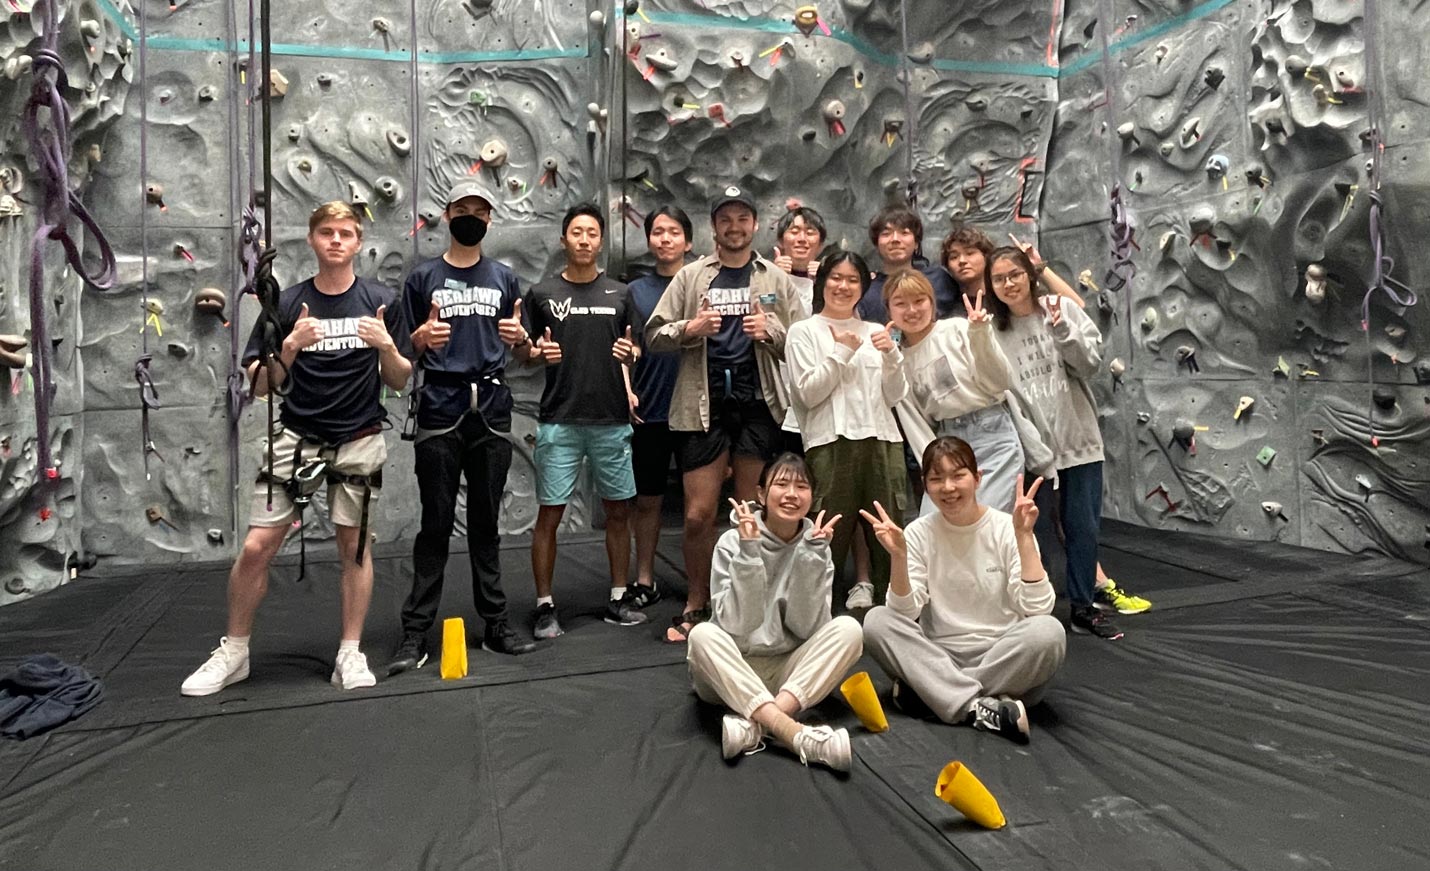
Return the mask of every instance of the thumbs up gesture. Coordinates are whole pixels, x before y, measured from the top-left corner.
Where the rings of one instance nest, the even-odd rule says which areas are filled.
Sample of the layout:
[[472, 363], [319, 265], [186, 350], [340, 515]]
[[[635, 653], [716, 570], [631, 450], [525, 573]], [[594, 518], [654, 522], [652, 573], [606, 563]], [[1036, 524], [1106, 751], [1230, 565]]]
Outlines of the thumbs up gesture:
[[560, 344], [553, 339], [551, 327], [547, 327], [543, 335], [535, 344], [535, 350], [545, 365], [559, 364], [562, 360], [562, 350]]
[[766, 314], [758, 300], [753, 303], [751, 313], [743, 317], [743, 332], [756, 341], [768, 341], [770, 337], [767, 329]]
[[882, 353], [887, 353], [893, 350], [896, 346], [890, 331], [896, 328], [893, 322], [889, 322], [882, 328], [873, 332], [870, 337], [871, 344], [877, 350]]
[[510, 347], [515, 347], [523, 344], [530, 339], [522, 321], [522, 299], [516, 299], [513, 304], [511, 317], [499, 319], [498, 324], [498, 330], [501, 341]]
[[297, 320], [284, 342], [285, 345], [290, 345], [293, 352], [304, 350], [316, 344], [325, 338], [325, 331], [321, 321], [311, 316], [308, 305], [303, 303]]
[[612, 356], [619, 362], [623, 364], [634, 364], [638, 358], [638, 351], [632, 335], [632, 328], [628, 325], [625, 329], [624, 335], [614, 342], [612, 348]]
[[778, 268], [787, 273], [793, 273], [794, 269], [792, 257], [787, 254], [783, 253], [781, 247], [777, 246], [773, 250], [775, 264]]
[[357, 333], [359, 338], [370, 347], [382, 352], [394, 349], [395, 345], [386, 327], [385, 318], [385, 305], [380, 305], [375, 315], [360, 317], [357, 324]]
[[440, 303], [433, 299], [427, 320], [413, 332], [412, 337], [414, 348], [420, 352], [428, 350], [437, 350], [443, 347], [450, 341], [451, 333], [451, 326], [440, 319]]
[[708, 296], [702, 296], [700, 308], [696, 316], [686, 322], [685, 335], [691, 337], [709, 337], [719, 332], [721, 321], [721, 315], [710, 303]]

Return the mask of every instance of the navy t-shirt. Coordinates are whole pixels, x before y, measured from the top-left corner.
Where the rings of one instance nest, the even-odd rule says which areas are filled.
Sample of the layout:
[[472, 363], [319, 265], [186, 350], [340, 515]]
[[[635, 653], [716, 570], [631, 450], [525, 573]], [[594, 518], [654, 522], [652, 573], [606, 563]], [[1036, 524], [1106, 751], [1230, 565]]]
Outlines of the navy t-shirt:
[[[383, 320], [400, 353], [411, 357], [410, 329], [394, 291], [379, 283], [360, 277], [342, 294], [330, 295], [319, 292], [311, 278], [281, 292], [277, 310], [281, 324], [280, 343], [293, 329], [306, 302], [311, 316], [322, 321], [326, 338], [299, 352], [285, 380], [280, 419], [286, 429], [336, 445], [349, 440], [357, 433], [384, 422], [387, 415], [382, 403], [378, 351], [359, 338], [357, 328], [359, 317], [376, 315], [379, 306], [386, 306]], [[262, 353], [260, 331], [254, 327], [241, 360], [245, 368]]]
[[751, 313], [750, 296], [750, 283], [753, 265], [748, 262], [743, 268], [721, 267], [711, 284], [707, 295], [713, 308], [722, 315], [719, 332], [707, 338], [707, 359], [711, 369], [754, 365], [754, 352], [752, 339], [743, 331], [743, 317]]
[[[957, 283], [943, 266], [925, 263], [916, 266], [930, 282], [933, 288], [938, 319], [965, 315], [960, 292]], [[868, 291], [861, 300], [856, 309], [863, 320], [884, 325], [889, 319], [882, 292], [887, 275], [883, 272], [877, 272]]]
[[[638, 413], [647, 423], [668, 421], [669, 410], [679, 366], [679, 354], [675, 352], [647, 353], [642, 355], [632, 374], [633, 387], [640, 400]], [[636, 312], [638, 327], [634, 334], [639, 342], [644, 326], [673, 278], [653, 273], [637, 279], [629, 285], [632, 304]]]
[[428, 319], [433, 301], [438, 302], [440, 319], [451, 326], [450, 342], [441, 349], [427, 349], [417, 362], [426, 370], [419, 406], [417, 426], [427, 430], [453, 426], [471, 406], [470, 384], [478, 384], [480, 405], [484, 419], [494, 430], [509, 431], [511, 397], [502, 377], [507, 359], [507, 346], [499, 339], [498, 319], [510, 317], [520, 293], [518, 279], [509, 267], [486, 256], [470, 267], [457, 268], [439, 257], [418, 265], [406, 279], [403, 298], [406, 318], [414, 330]]
[[539, 420], [544, 423], [601, 424], [629, 423], [629, 413], [621, 365], [612, 355], [612, 345], [631, 326], [633, 339], [644, 327], [631, 304], [628, 287], [602, 274], [590, 283], [574, 284], [557, 275], [533, 286], [522, 303], [533, 341], [540, 339], [548, 327], [562, 349], [562, 362], [546, 366], [545, 383], [540, 405]]

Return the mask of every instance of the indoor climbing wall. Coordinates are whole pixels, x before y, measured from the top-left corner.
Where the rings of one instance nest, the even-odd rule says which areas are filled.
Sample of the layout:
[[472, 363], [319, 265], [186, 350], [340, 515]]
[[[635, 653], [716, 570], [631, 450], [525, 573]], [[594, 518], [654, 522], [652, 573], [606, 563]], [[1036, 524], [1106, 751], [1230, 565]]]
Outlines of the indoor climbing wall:
[[[1430, 115], [1415, 92], [1425, 49], [1413, 26], [1415, 4], [1306, 2], [1079, 2], [1067, 3], [1060, 45], [1060, 102], [1043, 205], [1045, 250], [1075, 273], [1087, 267], [1100, 322], [1108, 338], [1108, 372], [1099, 387], [1109, 451], [1108, 514], [1141, 523], [1424, 561], [1430, 534], [1430, 372], [1423, 355], [1430, 322], [1426, 304], [1408, 305], [1427, 274], [1411, 247], [1430, 231], [1423, 152]], [[1388, 277], [1377, 286], [1370, 214], [1378, 196], [1380, 238]], [[1115, 184], [1122, 208], [1114, 214], [1110, 197]]]
[[[672, 201], [692, 213], [698, 251], [709, 251], [708, 200], [731, 183], [755, 194], [764, 226], [756, 245], [770, 253], [773, 222], [791, 196], [822, 211], [834, 240], [868, 253], [866, 221], [883, 203], [913, 197], [927, 224], [925, 253], [933, 256], [952, 219], [1034, 241], [1066, 277], [1076, 277], [1108, 339], [1107, 372], [1096, 382], [1108, 445], [1107, 514], [1136, 522], [1423, 559], [1430, 500], [1430, 360], [1421, 356], [1430, 315], [1407, 302], [1428, 271], [1408, 246], [1430, 232], [1425, 147], [1430, 115], [1418, 93], [1425, 56], [1413, 2], [1154, 0], [819, 2], [764, 0], [419, 0], [274, 4], [272, 80], [250, 63], [247, 5], [213, 0], [67, 1], [62, 44], [75, 132], [70, 174], [118, 251], [119, 281], [108, 293], [85, 288], [52, 251], [45, 262], [58, 382], [48, 438], [58, 460], [58, 480], [37, 486], [33, 389], [26, 370], [28, 249], [37, 195], [19, 123], [36, 29], [26, 0], [15, 2], [0, 57], [0, 357], [11, 377], [0, 401], [0, 604], [51, 587], [88, 559], [136, 562], [230, 558], [242, 527], [268, 406], [245, 402], [231, 363], [256, 314], [252, 297], [242, 298], [241, 226], [253, 183], [258, 89], [271, 93], [276, 276], [287, 285], [313, 269], [303, 237], [310, 208], [330, 198], [351, 201], [369, 218], [357, 272], [397, 286], [413, 263], [444, 249], [441, 196], [457, 179], [481, 179], [498, 205], [485, 248], [530, 284], [558, 268], [559, 216], [575, 202], [596, 201], [609, 209], [608, 268], [624, 276], [648, 264], [640, 222], [651, 208]], [[532, 449], [540, 372], [511, 370], [519, 405], [504, 530], [524, 532], [534, 519]], [[395, 435], [374, 528], [384, 541], [410, 539], [418, 524], [411, 449]], [[1389, 277], [1377, 291], [1370, 227], [1374, 191]], [[588, 488], [570, 511], [568, 529], [593, 523]], [[400, 423], [407, 397], [390, 395], [388, 408]], [[331, 537], [316, 511], [310, 538]]]

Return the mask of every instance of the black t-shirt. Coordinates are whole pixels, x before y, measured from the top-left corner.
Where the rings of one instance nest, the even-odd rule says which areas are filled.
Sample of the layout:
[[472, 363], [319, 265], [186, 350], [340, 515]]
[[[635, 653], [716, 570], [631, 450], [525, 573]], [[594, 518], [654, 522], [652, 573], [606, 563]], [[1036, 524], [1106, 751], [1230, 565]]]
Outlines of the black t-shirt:
[[[284, 426], [298, 433], [334, 444], [343, 443], [360, 431], [382, 423], [387, 417], [382, 403], [378, 352], [358, 337], [357, 322], [362, 316], [375, 316], [380, 306], [386, 306], [383, 320], [399, 351], [411, 357], [410, 330], [393, 290], [373, 281], [360, 277], [342, 294], [328, 295], [319, 291], [311, 278], [282, 291], [277, 309], [281, 326], [280, 343], [292, 331], [306, 302], [310, 316], [322, 320], [326, 338], [298, 353], [285, 382], [280, 419]], [[261, 336], [257, 328], [252, 332], [242, 358], [245, 367], [261, 356]]]
[[532, 287], [523, 304], [533, 342], [541, 338], [548, 327], [562, 349], [562, 363], [546, 366], [546, 379], [540, 405], [539, 420], [544, 423], [601, 424], [628, 423], [629, 413], [621, 366], [612, 355], [612, 345], [631, 326], [634, 338], [642, 329], [626, 286], [602, 274], [587, 284], [574, 284], [557, 275]]
[[439, 317], [451, 327], [451, 339], [443, 348], [426, 350], [418, 361], [425, 371], [417, 424], [424, 429], [439, 429], [453, 425], [471, 406], [470, 384], [478, 384], [482, 415], [490, 427], [503, 432], [510, 429], [511, 394], [502, 377], [507, 359], [507, 347], [500, 339], [497, 320], [511, 316], [513, 304], [520, 294], [518, 279], [509, 267], [486, 256], [472, 267], [456, 268], [439, 257], [418, 265], [406, 279], [403, 298], [407, 321], [414, 329], [427, 321], [433, 301], [439, 303]]

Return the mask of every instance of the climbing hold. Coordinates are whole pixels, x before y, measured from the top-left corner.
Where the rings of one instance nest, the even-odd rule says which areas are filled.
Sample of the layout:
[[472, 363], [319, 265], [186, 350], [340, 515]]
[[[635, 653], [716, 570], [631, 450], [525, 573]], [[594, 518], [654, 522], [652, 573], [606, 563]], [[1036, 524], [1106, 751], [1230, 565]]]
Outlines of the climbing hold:
[[151, 183], [146, 186], [145, 191], [146, 199], [148, 203], [159, 206], [161, 211], [167, 208], [163, 201], [163, 197], [164, 189], [162, 184], [156, 183]]
[[1343, 92], [1356, 93], [1360, 90], [1356, 85], [1352, 76], [1345, 69], [1337, 69], [1334, 74], [1337, 84]]
[[[28, 341], [24, 336], [9, 334], [0, 336], [0, 366], [12, 369], [24, 369], [29, 361], [27, 353]], [[5, 448], [8, 452], [8, 441]]]
[[908, 53], [907, 56], [911, 62], [919, 64], [926, 64], [931, 62], [934, 56], [934, 47], [932, 42], [925, 41], [913, 46]]
[[1150, 412], [1142, 411], [1137, 413], [1138, 423], [1145, 424], [1150, 423], [1151, 417]]
[[301, 158], [296, 162], [295, 166], [298, 170], [304, 173], [311, 173], [313, 169], [312, 161], [308, 158]]
[[1174, 443], [1194, 452], [1195, 448], [1195, 426], [1192, 422], [1185, 420], [1178, 420], [1174, 425], [1172, 433]]
[[329, 73], [324, 72], [316, 75], [315, 79], [318, 85], [323, 88], [330, 87], [334, 81], [333, 76]]
[[971, 111], [978, 112], [984, 111], [987, 107], [987, 101], [984, 97], [976, 95], [971, 95], [965, 99], [965, 104]]
[[793, 23], [805, 36], [809, 36], [819, 25], [819, 17], [817, 9], [814, 5], [804, 5], [796, 8], [794, 14]]
[[1121, 124], [1117, 129], [1118, 136], [1125, 142], [1130, 142], [1136, 145], [1140, 145], [1140, 141], [1136, 135], [1136, 124], [1132, 121], [1128, 121]]
[[1407, 331], [1405, 327], [1393, 324], [1389, 324], [1384, 327], [1384, 332], [1391, 341], [1398, 345], [1403, 344]]
[[1273, 376], [1278, 375], [1289, 378], [1291, 371], [1290, 363], [1282, 356], [1278, 356], [1278, 361], [1276, 366], [1272, 371]]
[[483, 165], [494, 168], [502, 166], [506, 163], [508, 155], [508, 147], [501, 139], [490, 139], [482, 145], [479, 155]]
[[1309, 68], [1309, 62], [1297, 54], [1291, 54], [1286, 56], [1283, 63], [1287, 73], [1293, 76], [1300, 76], [1305, 74]]
[[553, 156], [547, 156], [542, 161], [543, 173], [538, 183], [542, 185], [554, 185], [557, 180], [558, 170], [559, 164], [557, 158]]
[[269, 93], [270, 97], [280, 99], [286, 96], [289, 86], [289, 81], [285, 75], [279, 70], [270, 70], [269, 83]]
[[175, 341], [170, 341], [167, 345], [167, 349], [170, 354], [179, 359], [183, 359], [189, 356], [192, 351], [191, 347], [183, 342]]
[[1182, 123], [1179, 132], [1179, 142], [1182, 149], [1189, 149], [1201, 140], [1202, 136], [1200, 129], [1201, 120], [1199, 116], [1193, 116]]
[[842, 136], [845, 132], [845, 127], [842, 121], [846, 113], [846, 107], [839, 99], [832, 99], [825, 104], [822, 112], [831, 136]]
[[1144, 312], [1141, 322], [1141, 329], [1145, 332], [1149, 332], [1157, 328], [1159, 317], [1157, 311], [1153, 308], [1149, 306]]
[[389, 202], [396, 201], [400, 189], [396, 180], [388, 176], [384, 176], [377, 179], [375, 183], [375, 188], [378, 195], [383, 199]]
[[298, 142], [302, 134], [302, 125], [299, 123], [291, 123], [287, 129], [287, 137], [290, 141], [295, 143]]
[[1077, 278], [1079, 286], [1085, 291], [1094, 292], [1098, 292], [1099, 289], [1094, 279], [1091, 269], [1084, 269], [1079, 274]]
[[468, 100], [470, 104], [480, 106], [485, 106], [488, 101], [488, 97], [485, 92], [479, 89], [474, 89], [469, 94]]
[[1250, 410], [1256, 400], [1250, 396], [1243, 395], [1239, 399], [1234, 409], [1233, 414], [1234, 420], [1239, 420], [1242, 415]]
[[1205, 166], [1205, 170], [1210, 179], [1222, 178], [1229, 171], [1230, 165], [1229, 158], [1221, 154], [1213, 154], [1208, 159]]
[[158, 504], [148, 506], [145, 510], [145, 515], [148, 521], [152, 524], [157, 524], [162, 523], [177, 532], [179, 528], [166, 518], [162, 509]]
[[1177, 348], [1175, 352], [1175, 356], [1179, 365], [1186, 365], [1189, 372], [1194, 373], [1199, 372], [1199, 366], [1196, 357], [1197, 350], [1194, 346], [1188, 345], [1182, 345]]
[[1368, 502], [1370, 494], [1374, 488], [1373, 484], [1369, 477], [1364, 472], [1354, 476], [1354, 482], [1367, 492], [1364, 500]]
[[23, 208], [18, 200], [12, 195], [8, 193], [0, 194], [0, 218], [18, 217], [23, 213]]
[[624, 7], [625, 16], [635, 16], [639, 11], [640, 5], [638, 0], [626, 0]]
[[600, 28], [604, 27], [605, 21], [605, 16], [603, 12], [599, 10], [594, 10], [588, 17], [590, 24], [594, 27]]
[[1390, 411], [1397, 405], [1397, 396], [1394, 390], [1385, 386], [1376, 386], [1372, 392], [1372, 400], [1374, 405], [1383, 411]]
[[172, 90], [167, 88], [158, 90], [157, 94], [158, 100], [161, 105], [166, 105], [172, 100], [174, 95]]
[[1326, 298], [1326, 271], [1320, 263], [1311, 263], [1306, 269], [1304, 274], [1305, 282], [1305, 294], [1308, 301], [1314, 304], [1321, 304]]
[[1225, 79], [1225, 72], [1219, 67], [1214, 66], [1207, 69], [1204, 76], [1204, 80], [1207, 85], [1214, 90], [1218, 89]]
[[197, 311], [203, 314], [215, 315], [223, 319], [224, 311], [226, 304], [226, 294], [221, 290], [210, 286], [197, 291], [194, 304]]
[[408, 134], [403, 130], [395, 127], [388, 130], [386, 136], [389, 145], [396, 154], [405, 158], [410, 152], [412, 146]]
[[743, 53], [737, 50], [730, 52], [728, 55], [733, 65], [737, 67], [742, 67], [745, 61]]
[[883, 137], [887, 146], [892, 147], [896, 139], [902, 138], [902, 132], [904, 124], [904, 119], [900, 117], [885, 119], [884, 124]]
[[391, 23], [388, 19], [381, 17], [374, 17], [371, 22], [372, 29], [377, 33], [387, 34], [391, 33], [392, 27]]
[[31, 56], [24, 54], [20, 54], [11, 57], [6, 60], [4, 67], [4, 75], [9, 79], [13, 81], [30, 72], [33, 62]]
[[1277, 454], [1276, 450], [1267, 444], [1261, 448], [1256, 456], [1256, 461], [1265, 467], [1269, 466]]
[[90, 161], [97, 164], [101, 162], [103, 157], [103, 151], [101, 147], [98, 143], [92, 143], [87, 150], [87, 156]]
[[216, 89], [211, 85], [205, 85], [198, 90], [197, 97], [199, 101], [205, 103], [213, 101], [216, 97]]
[[369, 204], [366, 195], [357, 182], [351, 180], [348, 182], [349, 188], [349, 202], [355, 206], [365, 206]]
[[1170, 157], [1173, 153], [1176, 145], [1170, 141], [1164, 141], [1159, 144], [1158, 149], [1160, 155], [1165, 158]]
[[1155, 63], [1159, 65], [1168, 55], [1170, 51], [1169, 46], [1165, 43], [1159, 43], [1156, 47], [1154, 54]]
[[212, 544], [221, 545], [224, 543], [224, 535], [221, 529], [215, 528], [211, 528], [206, 531], [207, 540]]
[[1269, 518], [1278, 519], [1289, 522], [1289, 519], [1285, 517], [1282, 504], [1275, 501], [1263, 501], [1261, 505], [1262, 510]]
[[80, 28], [82, 34], [88, 38], [95, 39], [99, 37], [102, 33], [102, 27], [100, 22], [94, 19], [85, 19], [81, 21]]
[[674, 71], [678, 66], [678, 61], [669, 49], [663, 47], [654, 52], [649, 52], [644, 56], [649, 64], [659, 70], [666, 72]]

